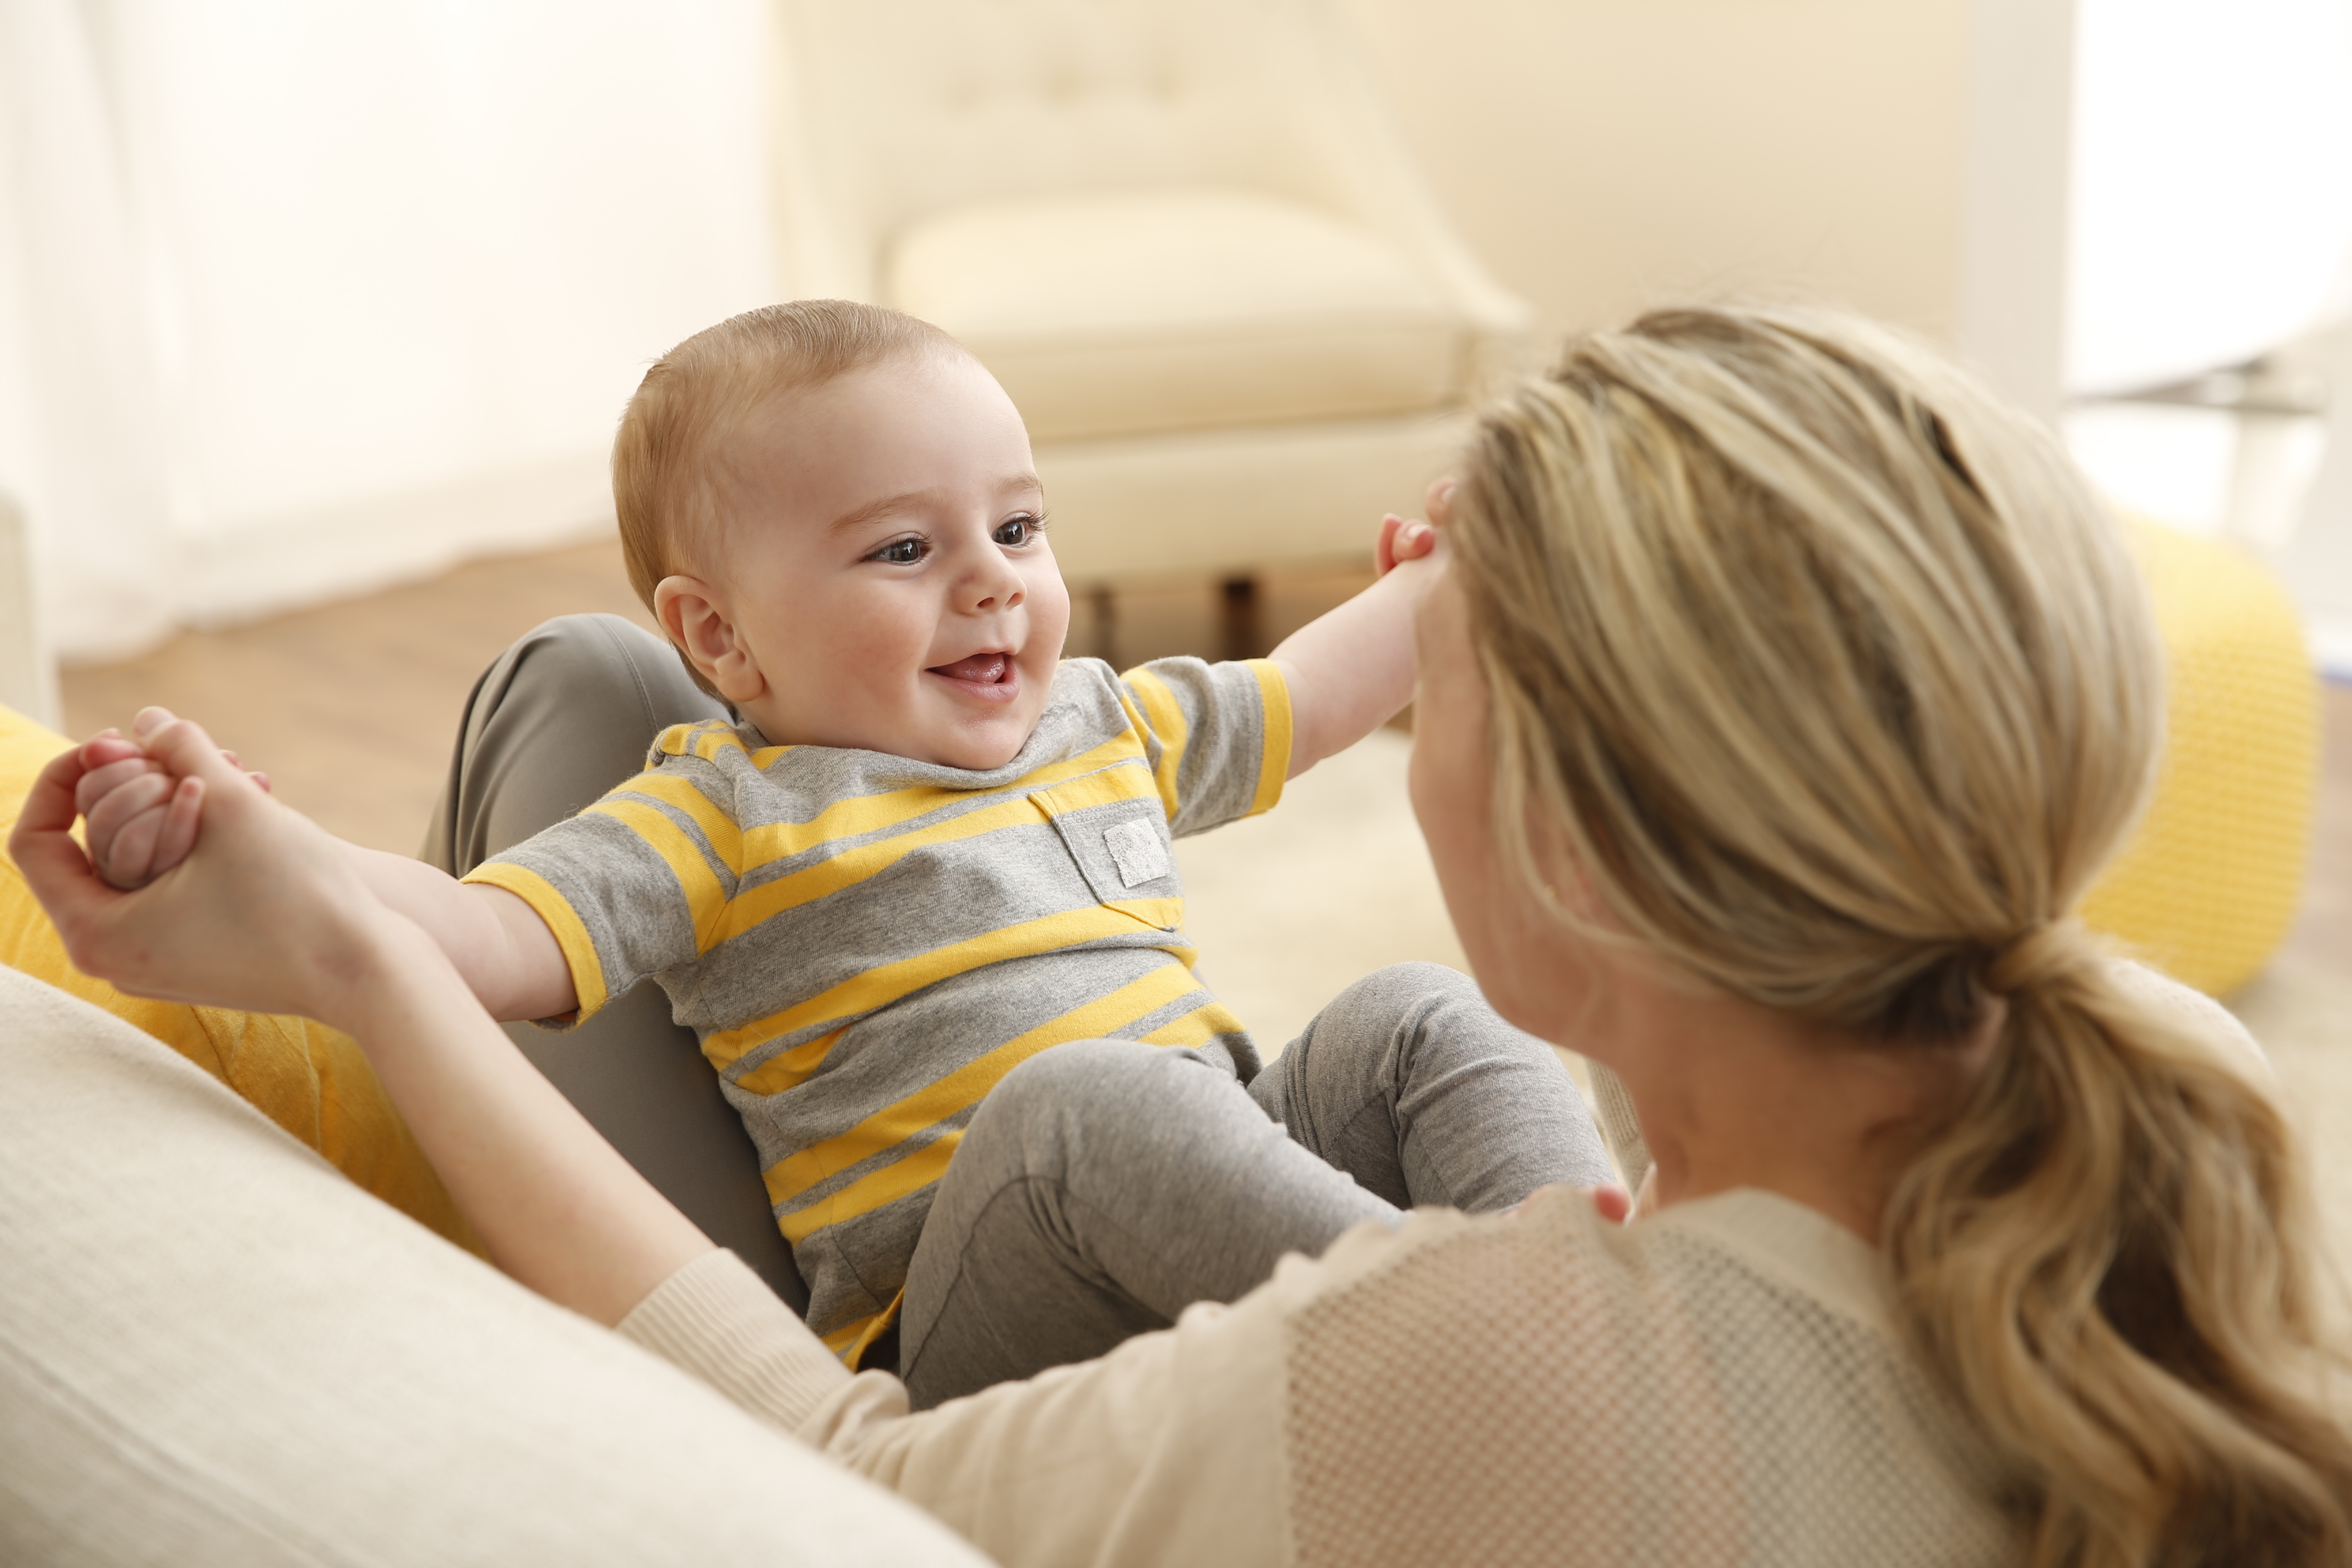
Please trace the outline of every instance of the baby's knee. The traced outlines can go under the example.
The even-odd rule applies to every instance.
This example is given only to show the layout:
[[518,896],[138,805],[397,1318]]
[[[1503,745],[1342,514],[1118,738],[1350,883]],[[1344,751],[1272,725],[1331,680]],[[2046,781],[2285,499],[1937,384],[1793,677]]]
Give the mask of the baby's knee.
[[1475,980],[1456,970],[1436,963],[1415,961],[1386,966],[1350,984],[1337,996],[1331,1005],[1344,1015],[1360,1019],[1388,1018],[1402,1023],[1434,1009],[1466,1005],[1485,1008],[1485,1000]]

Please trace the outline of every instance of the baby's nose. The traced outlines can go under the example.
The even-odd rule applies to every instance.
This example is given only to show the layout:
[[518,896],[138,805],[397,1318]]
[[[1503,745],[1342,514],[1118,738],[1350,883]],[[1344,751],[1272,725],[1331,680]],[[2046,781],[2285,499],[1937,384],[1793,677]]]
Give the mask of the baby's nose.
[[971,602],[975,611],[983,611],[1009,609],[1022,605],[1025,598],[1025,588],[1018,580],[1009,582],[983,580],[975,585],[976,597]]

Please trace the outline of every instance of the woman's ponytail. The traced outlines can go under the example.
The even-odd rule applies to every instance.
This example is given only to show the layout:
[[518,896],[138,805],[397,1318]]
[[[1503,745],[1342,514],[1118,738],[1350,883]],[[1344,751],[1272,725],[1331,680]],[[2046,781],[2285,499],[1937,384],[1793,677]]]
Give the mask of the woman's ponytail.
[[2280,1110],[2212,1033],[2163,1010],[2070,921],[2039,928],[2006,947],[1985,971],[1985,988],[2005,1004],[2004,1039],[1967,1106],[1906,1175],[1888,1210],[1885,1240],[1916,1348],[2008,1460],[2037,1564],[2314,1563],[2352,1561],[2352,1451],[2332,1399],[2342,1381],[2306,1259],[2319,1251]]

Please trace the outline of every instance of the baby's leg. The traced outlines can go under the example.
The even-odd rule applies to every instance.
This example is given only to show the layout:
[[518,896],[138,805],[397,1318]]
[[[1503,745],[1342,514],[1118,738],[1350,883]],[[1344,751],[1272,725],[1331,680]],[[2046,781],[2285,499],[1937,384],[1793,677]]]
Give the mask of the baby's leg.
[[1433,964],[1384,969],[1346,991],[1244,1091],[1223,1068],[1189,1051],[1110,1040],[1066,1045],[1023,1064],[983,1101],[941,1183],[910,1267],[903,1320],[900,1369],[919,1409],[1000,1382],[1105,1353],[1133,1334],[1165,1326],[1196,1300],[1233,1300],[1264,1281],[1286,1251],[1315,1255],[1363,1218],[1394,1219],[1411,1203],[1499,1210],[1549,1183],[1592,1185],[1615,1180],[1584,1100],[1549,1047],[1501,1022],[1465,976]]
[[[445,790],[419,858],[457,876],[579,810],[640,771],[652,741],[671,724],[727,718],[725,705],[696,689],[667,643],[617,616],[579,615],[551,620],[517,641],[481,677],[467,702]],[[629,1162],[716,1241],[734,1250],[798,1310],[806,1297],[765,1200],[756,1152],[689,1031],[674,1023],[667,996],[647,984],[614,1000],[588,1022],[558,1036],[520,1023],[505,1026],[516,1044]]]
[[1022,1064],[982,1101],[940,1184],[908,1270],[899,1365],[917,1408],[1108,1351],[1133,1334],[1163,1326],[1196,1300],[1233,1300],[1264,1280],[1285,1252],[1319,1253],[1349,1227],[1367,1218],[1396,1219],[1397,1210],[1293,1141],[1262,1113],[1224,1067],[1187,1049],[1109,1040],[1066,1044]]
[[1434,963],[1404,963],[1381,970],[1343,991],[1249,1086],[1251,1097],[1297,1140],[1393,1205],[1440,1205],[1481,1213],[1509,1207],[1543,1184],[1598,1185],[1618,1180],[1586,1103],[1550,1047],[1508,1025],[1494,1012],[1469,977]]

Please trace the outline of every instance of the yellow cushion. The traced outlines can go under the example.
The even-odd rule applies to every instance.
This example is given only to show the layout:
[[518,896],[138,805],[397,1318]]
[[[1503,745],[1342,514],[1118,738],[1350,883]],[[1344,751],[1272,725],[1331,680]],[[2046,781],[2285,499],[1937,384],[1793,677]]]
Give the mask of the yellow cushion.
[[[299,1017],[252,1014],[134,997],[74,969],[53,924],[35,900],[13,860],[0,853],[0,962],[99,1006],[161,1040],[215,1077],[365,1189],[444,1237],[478,1252],[478,1244],[358,1047],[348,1036]],[[0,838],[13,827],[31,783],[44,765],[71,742],[5,707],[0,707]]]
[[2274,951],[2294,920],[2309,855],[2320,750],[2320,696],[2292,602],[2272,573],[2230,544],[2136,521],[2131,538],[2150,583],[2168,657],[2168,733],[2162,769],[2146,818],[2082,906],[2085,922],[2120,937],[2143,960],[2208,994],[2225,994],[2253,976]]
[[1337,419],[1428,410],[1459,397],[1474,331],[1397,247],[1373,229],[1295,202],[1247,192],[1194,188],[994,202],[958,207],[911,225],[892,245],[883,273],[887,302],[942,327],[962,341],[1003,384],[1036,441],[1279,422]]

